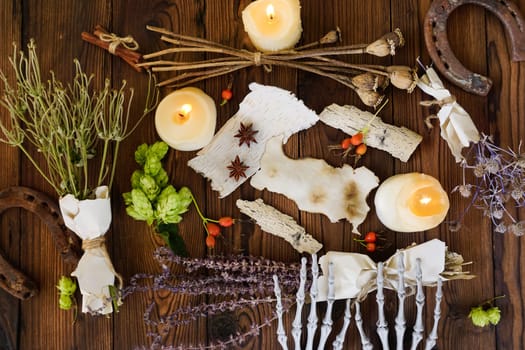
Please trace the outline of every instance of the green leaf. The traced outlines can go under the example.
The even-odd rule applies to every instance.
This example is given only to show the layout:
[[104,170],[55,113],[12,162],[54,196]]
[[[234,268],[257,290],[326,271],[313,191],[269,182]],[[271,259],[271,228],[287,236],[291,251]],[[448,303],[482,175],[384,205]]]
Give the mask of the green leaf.
[[149,147],[148,146],[145,142],[144,144],[140,145],[135,152],[135,159],[137,163],[141,166],[144,166],[145,163],[147,158],[148,152]]
[[168,145],[165,142],[159,141],[157,142],[156,142],[152,145],[149,148],[147,156],[148,158],[153,157],[158,159],[159,160],[163,159],[167,153],[169,149]]
[[159,224],[157,227],[157,232],[165,241],[168,246],[173,252],[175,255],[184,256],[188,256],[187,249],[183,239],[179,233],[179,228],[177,224]]

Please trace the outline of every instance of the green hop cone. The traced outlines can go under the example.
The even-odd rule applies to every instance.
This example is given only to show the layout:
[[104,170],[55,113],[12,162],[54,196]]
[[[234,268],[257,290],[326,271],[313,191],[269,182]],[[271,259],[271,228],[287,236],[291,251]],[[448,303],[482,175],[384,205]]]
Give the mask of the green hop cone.
[[497,307],[492,307],[485,311],[489,320],[492,325],[497,325],[499,322],[501,318],[501,316],[500,309]]
[[59,298],[59,308],[63,310],[70,310],[73,305],[73,301],[71,297],[69,295],[61,294]]
[[59,291],[60,295],[70,296],[74,294],[76,290],[77,286],[75,281],[74,281],[70,278],[62,275],[58,282],[57,288]]
[[476,307],[472,307],[471,310],[469,314],[469,318],[471,318],[473,324],[478,327],[483,327],[487,326],[490,322],[489,316],[482,306],[478,306]]

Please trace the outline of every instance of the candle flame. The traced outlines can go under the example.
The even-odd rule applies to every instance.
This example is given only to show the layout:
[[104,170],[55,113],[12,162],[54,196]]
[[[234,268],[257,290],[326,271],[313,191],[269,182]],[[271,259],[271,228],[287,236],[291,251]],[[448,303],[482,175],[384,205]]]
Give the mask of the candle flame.
[[432,200],[432,198],[428,196],[424,196],[419,200],[422,205],[428,205]]
[[269,4],[266,9],[266,13],[268,20],[272,21],[273,19],[274,21],[275,14],[275,10],[273,5],[271,4]]
[[192,110],[192,105],[190,104],[185,104],[183,105],[182,105],[180,110],[179,113],[178,113],[181,118],[183,118],[187,117]]

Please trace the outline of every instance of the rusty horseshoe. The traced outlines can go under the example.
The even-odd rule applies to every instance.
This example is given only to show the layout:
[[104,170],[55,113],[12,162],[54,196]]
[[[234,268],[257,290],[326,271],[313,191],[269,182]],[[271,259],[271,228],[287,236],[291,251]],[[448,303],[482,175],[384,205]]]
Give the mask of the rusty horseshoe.
[[[9,208],[22,208],[34,214],[45,223],[53,238],[56,247],[65,262],[72,263],[78,262],[80,255],[80,244],[79,239],[66,228],[62,218],[56,201],[44,194],[35,190],[24,187],[10,187],[0,192],[0,215]],[[0,287],[17,298],[25,300],[37,294],[38,290],[36,284],[27,276],[15,268],[0,254]]]
[[479,5],[496,15],[503,24],[506,31],[511,53],[511,61],[525,61],[525,22],[517,6],[513,2],[505,0],[433,0],[425,19],[424,30],[425,42],[431,58],[437,68],[447,79],[469,92],[483,96],[487,95],[492,85],[492,81],[487,77],[472,72],[463,66],[455,56],[450,48],[446,30],[448,17],[455,9],[462,5],[469,4]]

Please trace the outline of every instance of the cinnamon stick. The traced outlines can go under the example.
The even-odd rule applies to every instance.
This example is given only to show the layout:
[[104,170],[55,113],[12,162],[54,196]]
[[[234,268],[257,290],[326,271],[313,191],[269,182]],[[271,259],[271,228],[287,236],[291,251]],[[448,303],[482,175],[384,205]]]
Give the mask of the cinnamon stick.
[[[138,72],[142,72],[142,68],[136,65],[141,61],[142,57],[140,53],[121,47],[117,47],[115,50],[115,54],[121,58]],[[87,32],[81,32],[81,38],[85,41],[101,48],[109,52],[109,47],[110,43],[102,40],[98,37],[94,35]]]

